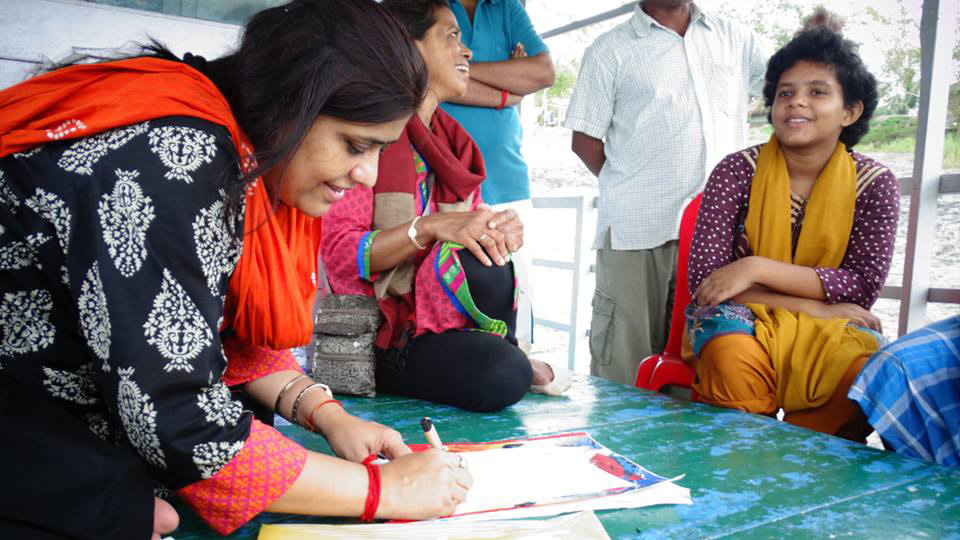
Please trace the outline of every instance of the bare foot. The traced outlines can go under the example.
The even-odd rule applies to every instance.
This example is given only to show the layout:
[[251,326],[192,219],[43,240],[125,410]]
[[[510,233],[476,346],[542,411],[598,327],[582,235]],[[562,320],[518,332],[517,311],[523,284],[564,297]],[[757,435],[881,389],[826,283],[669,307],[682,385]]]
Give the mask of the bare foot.
[[533,370],[533,374],[532,385],[545,385],[550,383],[554,378],[554,373],[550,365],[540,360],[530,359]]
[[175,509],[167,502],[159,498],[154,497],[155,504],[153,532],[151,540],[160,540],[161,536],[173,532],[179,524],[179,516]]

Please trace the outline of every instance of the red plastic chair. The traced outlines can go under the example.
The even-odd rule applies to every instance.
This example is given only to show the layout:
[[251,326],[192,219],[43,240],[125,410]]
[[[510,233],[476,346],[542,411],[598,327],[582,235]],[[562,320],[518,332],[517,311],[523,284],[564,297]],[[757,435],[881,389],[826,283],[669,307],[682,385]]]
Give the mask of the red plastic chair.
[[667,344],[662,354],[648,356],[641,361],[638,367],[635,386],[659,392],[667,385],[690,388],[694,402],[699,396],[692,387],[695,374],[693,369],[681,359],[681,342],[685,321],[685,310],[690,301],[687,275],[689,254],[702,195],[697,195],[687,206],[682,215],[679,233],[676,287]]

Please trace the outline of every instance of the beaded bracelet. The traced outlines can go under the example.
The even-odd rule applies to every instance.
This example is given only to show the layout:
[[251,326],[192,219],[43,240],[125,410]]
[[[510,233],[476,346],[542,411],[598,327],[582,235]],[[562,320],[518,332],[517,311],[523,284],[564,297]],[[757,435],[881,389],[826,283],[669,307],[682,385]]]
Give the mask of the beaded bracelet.
[[307,374],[300,374],[287,382],[282,388],[277,396],[274,408],[274,413],[280,414],[279,410],[282,399],[284,395],[295,383],[304,378],[308,378]]
[[334,403],[338,405],[342,408],[344,407],[341,402],[335,399],[328,399],[315,406],[310,413],[305,421],[306,427],[310,432],[315,432],[315,427],[312,422],[313,417],[320,408],[325,405],[330,403]]
[[368,488],[368,492],[365,503],[364,511],[360,518],[364,522],[368,523],[373,521],[379,504],[381,492],[381,482],[379,466],[372,463],[377,458],[377,454],[371,454],[361,462],[367,469],[369,481]]
[[304,396],[311,390],[319,388],[328,389],[329,387],[324,384],[315,382],[302,389],[295,399],[292,410],[290,420],[293,423],[299,424],[298,413],[300,404]]

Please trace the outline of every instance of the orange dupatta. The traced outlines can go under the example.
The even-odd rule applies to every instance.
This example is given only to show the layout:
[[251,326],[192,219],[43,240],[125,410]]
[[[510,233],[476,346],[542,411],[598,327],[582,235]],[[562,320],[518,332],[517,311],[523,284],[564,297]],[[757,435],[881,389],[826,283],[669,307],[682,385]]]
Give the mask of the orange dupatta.
[[[0,158],[53,141],[81,138],[118,127],[169,116],[188,116],[204,119],[225,127],[231,136],[246,171],[253,162],[253,150],[231,112],[229,104],[213,83],[199,72],[183,63],[155,58],[136,58],[110,62],[72,66],[38,76],[0,92]],[[224,327],[232,327],[241,340],[259,346],[280,350],[309,342],[312,331],[311,313],[316,286],[316,256],[320,238],[320,221],[282,204],[274,208],[261,178],[247,188],[243,253],[228,287]]]

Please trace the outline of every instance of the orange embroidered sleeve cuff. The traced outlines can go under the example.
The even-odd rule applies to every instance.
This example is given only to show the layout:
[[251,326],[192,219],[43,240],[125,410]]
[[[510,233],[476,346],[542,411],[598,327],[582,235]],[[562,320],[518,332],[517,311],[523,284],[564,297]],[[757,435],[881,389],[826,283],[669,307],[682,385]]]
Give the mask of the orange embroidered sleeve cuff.
[[229,463],[210,478],[196,482],[178,490],[179,495],[219,534],[229,534],[261,512],[286,492],[299,476],[306,461],[307,451],[301,446],[287,438],[271,427],[254,420],[249,435],[242,449]]
[[233,386],[246,383],[276,372],[288,370],[303,371],[292,354],[289,350],[274,350],[250,345],[235,338],[231,338],[223,341],[224,351],[228,361],[227,366],[222,378],[228,386]]

